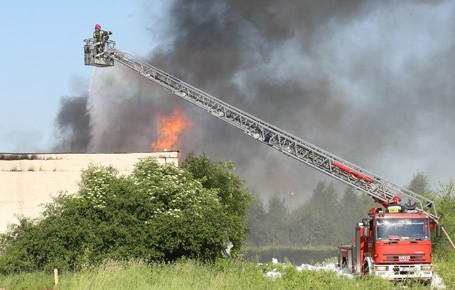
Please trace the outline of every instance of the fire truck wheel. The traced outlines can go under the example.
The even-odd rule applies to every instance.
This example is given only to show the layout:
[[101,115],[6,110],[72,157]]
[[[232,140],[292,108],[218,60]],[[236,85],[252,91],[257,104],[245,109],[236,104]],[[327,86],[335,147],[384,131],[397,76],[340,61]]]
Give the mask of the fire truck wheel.
[[363,270],[363,274],[365,275],[369,275],[369,267],[367,261],[364,262]]
[[363,270],[363,274],[366,275],[371,275],[372,273],[372,264],[373,264],[371,260],[368,258],[366,258],[364,262]]

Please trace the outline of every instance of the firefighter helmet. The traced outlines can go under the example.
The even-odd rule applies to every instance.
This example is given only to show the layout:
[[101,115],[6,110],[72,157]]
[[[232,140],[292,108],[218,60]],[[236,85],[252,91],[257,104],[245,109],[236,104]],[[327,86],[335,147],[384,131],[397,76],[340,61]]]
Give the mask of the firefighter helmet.
[[401,200],[402,199],[398,196],[394,196],[392,199],[393,202],[399,203]]
[[96,24],[95,27],[95,29],[101,29],[101,26],[98,24]]

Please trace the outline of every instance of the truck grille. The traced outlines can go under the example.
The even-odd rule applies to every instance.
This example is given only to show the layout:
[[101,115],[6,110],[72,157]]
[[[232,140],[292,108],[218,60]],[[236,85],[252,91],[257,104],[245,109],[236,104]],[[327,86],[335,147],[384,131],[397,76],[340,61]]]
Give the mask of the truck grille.
[[424,255],[422,254],[411,254],[409,255],[403,254],[401,255],[385,255],[385,257],[384,262],[395,263],[405,263],[414,262],[412,263],[424,262]]
[[413,275],[416,271],[417,270],[415,266],[411,265],[405,265],[401,266],[395,266],[393,267],[393,271],[395,275]]

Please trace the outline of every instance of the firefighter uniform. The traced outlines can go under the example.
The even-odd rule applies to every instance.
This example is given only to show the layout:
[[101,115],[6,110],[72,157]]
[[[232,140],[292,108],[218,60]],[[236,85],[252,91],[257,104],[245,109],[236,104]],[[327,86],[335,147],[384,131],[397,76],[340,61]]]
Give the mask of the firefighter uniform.
[[110,35],[113,33],[110,31],[101,30],[101,27],[98,23],[95,27],[95,30],[93,34],[94,43],[96,51],[96,53],[100,53],[104,51],[104,49],[105,45],[109,38],[109,34]]
[[393,202],[389,204],[387,208],[387,212],[392,213],[397,213],[402,212],[404,211],[404,207],[401,205],[395,202]]

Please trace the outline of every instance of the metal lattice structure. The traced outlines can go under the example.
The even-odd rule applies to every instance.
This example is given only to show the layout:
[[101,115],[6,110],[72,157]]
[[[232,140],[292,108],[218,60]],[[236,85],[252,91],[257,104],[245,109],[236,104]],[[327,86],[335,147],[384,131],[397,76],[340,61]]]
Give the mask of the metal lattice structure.
[[433,201],[425,197],[393,183],[322,149],[299,138],[258,118],[238,109],[179,79],[157,68],[111,46],[107,47],[102,57],[108,60],[115,60],[138,73],[148,79],[169,90],[176,95],[194,104],[220,119],[238,128],[256,140],[269,146],[287,155],[369,195],[378,201],[390,202],[394,195],[402,196],[402,200],[417,204],[417,210],[425,213],[437,223],[439,218]]

